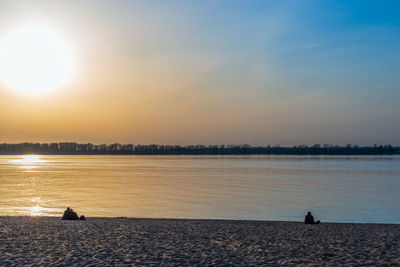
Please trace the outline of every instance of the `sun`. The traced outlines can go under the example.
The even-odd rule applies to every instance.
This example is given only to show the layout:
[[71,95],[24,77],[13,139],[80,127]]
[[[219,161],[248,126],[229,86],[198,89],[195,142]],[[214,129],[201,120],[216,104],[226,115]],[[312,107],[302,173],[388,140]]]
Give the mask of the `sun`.
[[57,32],[45,27],[31,26],[29,27],[21,27],[7,34],[0,38],[0,79],[6,86],[14,89],[22,94],[36,95],[48,92],[59,88],[67,82],[71,77],[74,67],[74,63],[72,51],[64,39]]

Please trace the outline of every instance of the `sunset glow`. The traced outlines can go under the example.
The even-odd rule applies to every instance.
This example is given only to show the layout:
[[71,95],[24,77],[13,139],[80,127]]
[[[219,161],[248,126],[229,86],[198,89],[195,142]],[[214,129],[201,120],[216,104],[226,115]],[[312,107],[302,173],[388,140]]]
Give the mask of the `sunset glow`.
[[[47,143],[65,141],[84,143],[168,144],[189,145],[193,144],[308,145],[327,143],[341,145],[397,144],[400,131],[398,126],[399,72],[399,16],[395,5],[365,4],[354,2],[342,6],[326,0],[318,3],[290,1],[240,1],[236,4],[229,1],[174,2],[166,4],[160,1],[105,1],[100,4],[95,1],[81,1],[78,7],[67,1],[21,1],[4,0],[0,6],[0,118],[3,127],[0,133],[4,142],[15,143],[30,141]],[[361,14],[374,14],[372,21]]]
[[42,94],[59,88],[63,85],[70,79],[73,69],[73,58],[71,50],[61,36],[57,33],[44,27],[29,26],[12,30],[0,40],[0,79],[4,84],[20,93],[33,96]]
[[179,1],[88,0],[84,1],[52,0],[0,0],[0,266],[165,266],[348,266],[400,266],[399,240],[400,232],[400,51],[400,1],[286,0],[225,0]]

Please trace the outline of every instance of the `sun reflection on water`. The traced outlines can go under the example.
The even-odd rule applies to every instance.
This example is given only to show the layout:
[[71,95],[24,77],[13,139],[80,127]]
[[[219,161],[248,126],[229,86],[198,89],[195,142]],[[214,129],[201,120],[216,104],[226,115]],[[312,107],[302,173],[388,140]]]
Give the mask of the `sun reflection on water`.
[[34,206],[16,207],[14,207],[13,211],[21,215],[28,216],[54,216],[54,214],[58,214],[57,215],[61,214],[62,210],[63,209],[57,208],[48,208],[41,206],[38,204],[34,204]]
[[40,155],[24,155],[19,158],[12,161],[14,163],[20,164],[33,165],[33,164],[46,162],[45,160],[41,159]]
[[28,200],[24,206],[13,207],[11,210],[21,215],[28,216],[51,216],[58,215],[62,213],[62,209],[61,208],[51,207],[47,207],[49,206],[48,201],[44,201],[41,197],[34,197],[29,200],[29,202]]
[[27,207],[27,213],[31,216],[38,216],[42,215],[42,210],[44,209],[40,206],[41,200],[41,198],[39,197],[35,197],[31,200],[35,206]]
[[30,216],[38,216],[42,215],[42,212],[43,208],[38,205],[31,207],[30,210]]
[[20,158],[12,160],[11,163],[19,165],[18,168],[25,169],[33,169],[38,167],[38,165],[39,165],[46,162],[46,160],[43,160],[40,155],[24,155],[20,157]]
[[14,213],[19,215],[28,216],[52,216],[62,214],[62,209],[54,206],[53,203],[53,198],[48,196],[53,192],[53,188],[48,188],[44,191],[42,187],[48,180],[42,178],[44,177],[33,173],[42,173],[42,168],[48,165],[49,161],[38,155],[34,155],[22,155],[8,159],[8,163],[16,168],[20,169],[20,173],[25,173],[22,180],[17,184],[13,190],[19,192],[20,197],[13,199],[14,204],[1,211],[0,212]]

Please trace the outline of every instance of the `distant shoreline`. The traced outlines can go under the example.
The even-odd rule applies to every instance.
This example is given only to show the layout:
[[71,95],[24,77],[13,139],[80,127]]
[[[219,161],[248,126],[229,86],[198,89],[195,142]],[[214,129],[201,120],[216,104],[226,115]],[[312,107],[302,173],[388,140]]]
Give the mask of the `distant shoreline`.
[[351,145],[342,146],[323,144],[325,145],[316,144],[311,146],[303,145],[289,147],[279,146],[261,146],[239,145],[189,145],[185,146],[175,145],[165,145],[153,144],[149,145],[119,144],[120,143],[95,145],[90,143],[81,144],[73,142],[61,142],[57,143],[22,143],[14,144],[0,143],[0,155],[22,155],[27,154],[50,155],[396,155],[400,154],[400,146],[384,145],[363,146]]

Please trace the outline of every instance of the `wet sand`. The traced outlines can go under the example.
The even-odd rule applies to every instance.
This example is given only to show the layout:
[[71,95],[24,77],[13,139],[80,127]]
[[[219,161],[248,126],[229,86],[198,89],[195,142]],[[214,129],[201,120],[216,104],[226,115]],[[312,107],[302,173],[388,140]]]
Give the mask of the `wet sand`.
[[117,218],[89,218],[85,221],[62,221],[58,218],[50,217],[17,217],[1,216],[0,221],[0,266],[36,266],[40,265],[65,266],[101,266],[162,265],[167,266],[208,265],[275,265],[298,266],[318,266],[323,265],[336,266],[341,265],[352,266],[400,266],[400,225],[324,223],[320,225],[305,225],[299,222],[228,221],[222,220],[137,219]]

